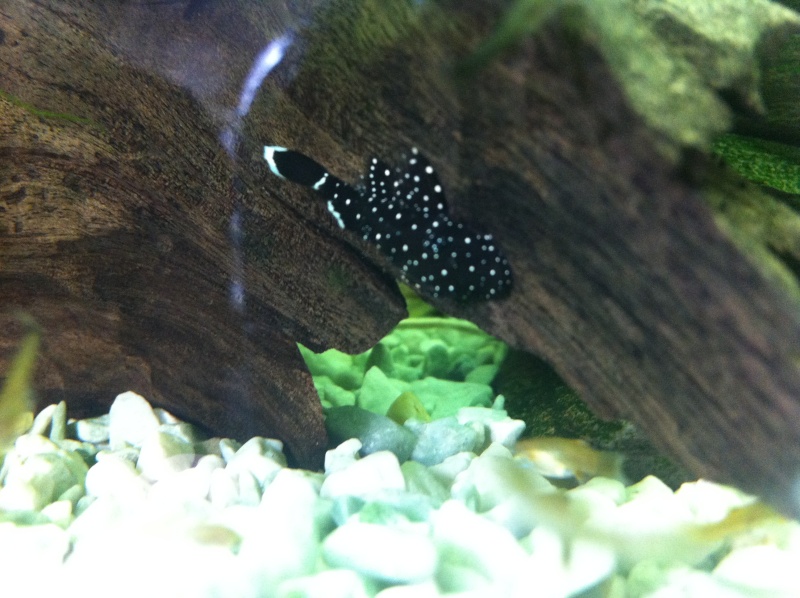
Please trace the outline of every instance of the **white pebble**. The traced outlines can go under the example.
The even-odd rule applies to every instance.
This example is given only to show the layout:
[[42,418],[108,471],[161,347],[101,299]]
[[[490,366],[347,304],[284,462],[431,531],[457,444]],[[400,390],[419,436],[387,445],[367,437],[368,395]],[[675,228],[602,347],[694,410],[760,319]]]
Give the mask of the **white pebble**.
[[139,500],[145,497],[150,488],[149,484],[139,476],[134,466],[128,460],[116,458],[111,455],[107,455],[90,468],[86,476],[85,484],[87,495],[97,497],[111,496],[125,500]]
[[218,444],[218,448],[222,457],[227,464],[233,458],[237,451],[241,446],[241,444],[231,439],[224,438],[220,440]]
[[255,478],[258,483],[260,488],[265,488],[285,465],[285,461],[281,458],[282,462],[278,462],[270,456],[262,454],[259,450],[245,450],[249,443],[243,446],[229,461],[226,468],[232,476],[238,475],[244,471],[248,472]]
[[754,594],[776,596],[800,596],[800,578],[797,574],[798,562],[798,552],[784,551],[773,545],[755,545],[735,550],[721,561],[713,571],[714,577],[728,583],[752,590]]
[[[36,578],[32,577],[35,573],[39,575],[50,573],[51,569],[60,565],[70,550],[70,537],[64,530],[53,524],[18,526],[10,522],[0,522],[0,557],[2,561],[3,574],[2,579],[4,596],[17,595],[13,590],[15,586],[10,583],[9,576],[18,577],[20,573],[29,575],[27,588],[36,583]],[[30,592],[30,596],[36,595]]]
[[262,590],[267,595],[280,583],[289,578],[308,575],[314,571],[319,555],[319,531],[315,518],[319,499],[312,483],[300,472],[284,469],[275,478],[265,491],[262,505],[244,521],[246,528],[231,527],[243,537],[237,559],[246,566],[253,565],[259,572]]
[[295,578],[285,581],[278,586],[277,593],[277,598],[368,598],[368,594],[360,577],[356,572],[346,569],[332,569],[322,571],[314,575]]
[[432,466],[428,468],[431,474],[448,488],[452,485],[455,479],[461,472],[466,470],[476,455],[470,452],[461,452],[447,458],[439,464]]
[[53,523],[62,528],[66,528],[73,520],[73,503],[68,500],[58,500],[60,501],[53,502],[43,508],[40,512],[44,515]]
[[444,503],[440,509],[432,514],[431,518],[433,525],[433,539],[443,559],[458,566],[468,562],[473,573],[479,573],[488,582],[511,582],[527,561],[527,554],[508,530],[467,509],[460,501],[451,500]]
[[138,468],[145,479],[152,481],[156,481],[191,467],[195,457],[192,445],[170,434],[156,430],[143,440],[137,464]]
[[166,502],[188,503],[194,501],[206,499],[209,495],[211,476],[211,471],[207,469],[194,467],[178,472],[173,475],[165,477],[153,485],[149,495],[151,499]]
[[322,549],[325,560],[334,567],[347,567],[353,569],[366,576],[393,583],[411,583],[424,581],[432,578],[437,566],[437,551],[430,538],[416,533],[368,523],[350,522],[336,529],[323,541]]
[[492,442],[498,443],[508,448],[513,448],[523,432],[525,428],[525,421],[507,418],[503,420],[488,423],[489,435]]
[[397,457],[389,451],[378,451],[352,463],[343,469],[334,472],[327,476],[322,485],[319,495],[325,498],[335,498],[341,496],[367,496],[382,490],[405,490],[405,481]]
[[237,498],[237,503],[242,505],[253,506],[259,505],[262,497],[260,488],[258,482],[255,478],[249,471],[244,470],[235,474],[238,489]]
[[327,451],[325,455],[324,466],[326,475],[334,472],[345,468],[359,459],[358,454],[362,447],[361,441],[357,438],[353,438],[345,441],[333,449]]
[[118,395],[112,404],[109,411],[109,441],[112,449],[118,449],[130,445],[140,447],[146,438],[159,429],[160,423],[149,403],[140,395],[130,391]]
[[7,485],[0,489],[0,510],[5,511],[35,511],[39,510],[46,505],[47,500],[38,489],[27,483],[17,483],[15,484]]
[[[392,586],[385,589],[377,593],[374,598],[438,598],[441,594],[436,583],[428,580],[427,582],[412,584]],[[476,595],[474,598],[478,598]]]
[[535,595],[549,597],[571,596],[579,594],[596,585],[613,574],[616,564],[614,551],[607,543],[591,541],[579,538],[569,543],[555,531],[545,526],[539,526],[531,533],[530,542],[533,551],[525,565],[517,571],[516,591],[521,595]]
[[98,444],[105,442],[109,439],[109,435],[108,414],[95,418],[80,420],[75,423],[75,428],[78,439],[84,442]]
[[210,474],[209,497],[212,505],[216,508],[224,508],[235,503],[239,495],[237,482],[232,478],[230,474],[223,469],[216,469]]

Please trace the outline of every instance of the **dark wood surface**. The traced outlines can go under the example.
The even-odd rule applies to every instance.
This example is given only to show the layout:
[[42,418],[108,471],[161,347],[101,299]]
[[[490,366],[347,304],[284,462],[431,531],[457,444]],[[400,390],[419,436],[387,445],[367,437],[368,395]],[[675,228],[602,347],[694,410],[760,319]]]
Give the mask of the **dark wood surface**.
[[[136,3],[26,2],[11,0],[0,10],[2,90],[31,105],[88,121],[38,116],[24,106],[0,98],[0,207],[0,300],[4,309],[25,307],[49,330],[40,379],[46,400],[67,396],[73,409],[93,409],[130,385],[179,415],[204,424],[216,433],[278,435],[302,464],[318,460],[324,437],[316,398],[293,343],[365,349],[401,317],[401,306],[380,257],[339,232],[314,194],[271,178],[259,154],[263,143],[286,145],[312,156],[345,180],[355,180],[370,154],[392,159],[414,144],[429,155],[439,170],[455,215],[493,232],[512,261],[517,286],[509,299],[495,304],[442,306],[518,347],[544,356],[600,416],[630,418],[659,447],[697,474],[760,493],[787,512],[799,512],[795,491],[800,464],[800,324],[797,310],[721,232],[701,197],[697,174],[712,168],[697,151],[663,153],[667,141],[647,127],[631,108],[592,39],[556,19],[469,79],[453,77],[452,66],[489,35],[501,11],[490,1],[455,4],[450,12],[419,14],[403,3],[340,1],[288,11],[260,3],[210,2],[185,15],[186,3],[145,6]],[[267,80],[243,125],[235,158],[228,157],[217,140],[254,56],[265,43],[292,26],[298,32],[285,60]],[[229,285],[241,263],[248,294],[244,313],[230,308]],[[241,210],[246,231],[238,254],[227,230],[234,210]]]

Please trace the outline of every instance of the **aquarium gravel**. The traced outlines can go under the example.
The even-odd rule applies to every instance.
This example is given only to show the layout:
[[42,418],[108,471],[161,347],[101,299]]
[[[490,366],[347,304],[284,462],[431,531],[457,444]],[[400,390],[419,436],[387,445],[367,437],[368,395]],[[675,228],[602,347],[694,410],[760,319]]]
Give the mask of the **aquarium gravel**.
[[0,587],[3,596],[318,597],[322,598],[470,596],[573,596],[800,596],[800,525],[782,518],[737,490],[702,481],[685,485],[675,492],[651,476],[627,487],[620,481],[598,477],[567,491],[556,487],[500,441],[493,441],[489,426],[507,420],[501,408],[472,408],[458,419],[467,427],[486,426],[483,450],[458,452],[429,467],[413,459],[401,463],[393,452],[381,450],[360,457],[361,441],[349,438],[327,453],[323,472],[287,468],[280,441],[256,437],[242,444],[228,439],[202,439],[194,429],[129,391],[117,397],[106,416],[67,422],[65,403],[46,408],[36,418],[30,432],[19,437],[4,463],[0,493]]

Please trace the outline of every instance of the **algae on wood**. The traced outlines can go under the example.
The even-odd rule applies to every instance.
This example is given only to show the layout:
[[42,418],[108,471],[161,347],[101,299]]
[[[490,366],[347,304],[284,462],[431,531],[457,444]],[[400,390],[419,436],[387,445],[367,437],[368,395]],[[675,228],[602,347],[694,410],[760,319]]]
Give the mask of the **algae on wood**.
[[[498,30],[510,5],[492,0],[434,3],[364,0],[339,0],[295,6],[305,25],[287,59],[263,87],[243,125],[234,165],[218,143],[220,129],[260,46],[295,23],[283,4],[226,2],[184,20],[181,5],[103,4],[104,11],[76,0],[36,3],[13,0],[0,18],[6,39],[0,50],[5,92],[43,110],[89,118],[107,130],[97,132],[80,123],[49,123],[2,99],[4,160],[0,190],[9,223],[2,241],[5,305],[40,305],[45,331],[69,321],[74,336],[56,334],[42,362],[43,384],[54,391],[92,386],[93,398],[126,381],[179,415],[214,426],[254,424],[286,438],[300,456],[319,456],[320,417],[309,379],[290,342],[365,348],[399,318],[399,300],[375,268],[392,269],[376,252],[338,230],[324,207],[311,194],[268,179],[260,153],[264,143],[295,147],[354,182],[371,154],[390,159],[413,145],[428,154],[440,173],[455,215],[492,231],[513,264],[516,286],[509,300],[486,305],[437,305],[546,360],[602,416],[630,418],[658,446],[698,475],[738,484],[796,513],[796,476],[800,469],[800,318],[794,302],[722,230],[703,193],[714,163],[705,151],[728,124],[761,119],[761,65],[778,70],[788,41],[799,29],[797,16],[770,3],[735,0],[716,3],[565,1],[472,73],[458,68]],[[227,231],[238,205],[248,230],[243,245],[250,301],[244,319],[228,311],[228,283],[235,266]],[[90,356],[117,373],[94,385],[70,373],[83,368],[102,377]],[[42,222],[78,243],[35,244]],[[36,205],[43,220],[23,218]]]

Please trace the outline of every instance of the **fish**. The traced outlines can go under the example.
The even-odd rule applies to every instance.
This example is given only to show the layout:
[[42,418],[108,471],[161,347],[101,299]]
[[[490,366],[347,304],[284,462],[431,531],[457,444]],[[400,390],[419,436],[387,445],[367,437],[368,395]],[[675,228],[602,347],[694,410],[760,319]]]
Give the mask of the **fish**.
[[723,540],[735,535],[739,535],[770,524],[780,524],[789,521],[768,505],[758,500],[742,506],[732,508],[722,520],[716,522],[695,524],[688,526],[687,532],[691,537],[699,542],[715,542]]
[[353,186],[336,177],[311,158],[299,152],[278,146],[264,146],[264,158],[273,174],[290,181],[314,189],[327,203],[327,208],[340,228],[354,233],[381,251],[398,271],[400,279],[421,294],[437,298],[449,298],[461,303],[507,298],[513,286],[513,277],[510,263],[491,234],[478,232],[450,217],[443,186],[435,170],[427,158],[413,147],[403,166],[393,168],[378,158],[372,158],[360,185]]
[[520,440],[515,447],[515,455],[530,460],[542,476],[559,479],[574,478],[582,483],[596,475],[624,481],[625,477],[622,470],[623,455],[617,452],[596,450],[583,440],[554,437],[537,437]]
[[8,371],[0,393],[0,460],[11,447],[19,436],[29,430],[33,422],[34,402],[32,388],[32,379],[40,341],[40,333],[37,325],[31,318],[22,316],[22,320],[27,329]]

